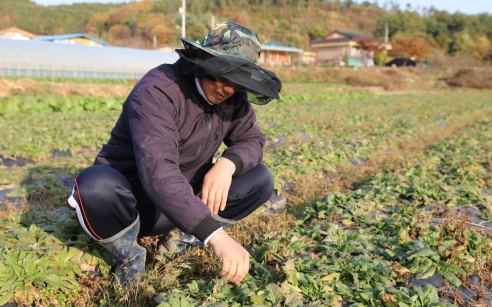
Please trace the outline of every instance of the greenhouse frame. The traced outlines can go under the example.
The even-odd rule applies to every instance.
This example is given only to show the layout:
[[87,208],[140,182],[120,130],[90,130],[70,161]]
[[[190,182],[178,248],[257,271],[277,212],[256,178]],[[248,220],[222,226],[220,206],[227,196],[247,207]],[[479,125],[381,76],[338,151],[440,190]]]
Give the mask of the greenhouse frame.
[[168,52],[130,48],[89,46],[85,45],[74,45],[41,41],[5,39],[0,38],[0,76],[19,77],[89,78],[100,79],[140,79],[148,70],[165,63],[174,63],[179,57],[176,52]]

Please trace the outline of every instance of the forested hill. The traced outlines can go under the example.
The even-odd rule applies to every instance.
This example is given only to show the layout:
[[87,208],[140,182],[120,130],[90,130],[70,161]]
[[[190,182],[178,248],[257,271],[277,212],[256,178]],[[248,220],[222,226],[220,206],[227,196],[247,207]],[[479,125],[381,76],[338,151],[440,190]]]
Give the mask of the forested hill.
[[[468,54],[479,60],[486,61],[492,59],[492,15],[486,14],[475,15],[453,14],[431,8],[424,11],[417,11],[408,6],[401,8],[397,6],[379,6],[377,1],[356,4],[348,0],[187,0],[186,15],[186,37],[200,41],[213,22],[232,20],[258,31],[261,42],[272,42],[309,50],[309,40],[321,38],[337,29],[343,31],[368,34],[380,39],[384,38],[386,25],[388,25],[390,40],[402,35],[418,37],[426,41],[430,46],[451,55],[460,54]],[[40,6],[28,0],[0,0],[0,29],[16,26],[32,33],[43,35],[83,32],[107,41],[112,45],[142,48],[148,48],[180,45],[177,36],[181,34],[181,15],[178,10],[182,2],[177,0],[143,1],[126,4],[81,4],[50,6]]]

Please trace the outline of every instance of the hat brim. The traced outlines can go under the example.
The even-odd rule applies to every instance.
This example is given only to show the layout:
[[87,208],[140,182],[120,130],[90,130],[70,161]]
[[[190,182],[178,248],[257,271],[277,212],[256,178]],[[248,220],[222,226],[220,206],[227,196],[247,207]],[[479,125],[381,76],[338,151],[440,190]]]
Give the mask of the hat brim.
[[[257,104],[265,104],[274,99],[280,99],[279,94],[281,87],[281,82],[274,73],[258,66],[258,65],[239,57],[223,53],[214,49],[204,47],[198,43],[182,37],[180,37],[186,50],[190,50],[194,51],[193,58],[188,54],[185,55],[183,52],[178,52],[180,56],[197,65],[204,70],[208,71],[209,76],[224,78],[239,85],[251,94],[257,97],[256,101],[250,101]],[[221,67],[230,67],[227,69],[221,69]],[[197,51],[201,51],[198,56]]]

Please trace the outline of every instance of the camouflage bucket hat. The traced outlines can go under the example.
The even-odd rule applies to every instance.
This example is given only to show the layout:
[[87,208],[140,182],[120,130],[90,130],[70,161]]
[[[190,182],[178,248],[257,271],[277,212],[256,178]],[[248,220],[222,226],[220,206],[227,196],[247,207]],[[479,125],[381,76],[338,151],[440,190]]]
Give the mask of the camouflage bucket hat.
[[199,78],[204,78],[215,79],[218,77],[224,78],[236,84],[247,92],[249,101],[256,104],[265,104],[269,102],[273,99],[279,99],[279,93],[282,85],[280,81],[274,73],[262,68],[257,65],[260,56],[261,46],[257,34],[252,31],[233,22],[225,22],[219,24],[208,32],[201,44],[182,37],[181,39],[185,48],[176,50],[183,62],[183,70],[185,74]]
[[229,55],[242,58],[252,63],[257,64],[260,56],[261,46],[257,34],[252,31],[233,22],[222,22],[208,32],[201,44],[201,45],[187,39],[181,38],[184,43],[191,44],[206,51],[216,56],[225,55]]

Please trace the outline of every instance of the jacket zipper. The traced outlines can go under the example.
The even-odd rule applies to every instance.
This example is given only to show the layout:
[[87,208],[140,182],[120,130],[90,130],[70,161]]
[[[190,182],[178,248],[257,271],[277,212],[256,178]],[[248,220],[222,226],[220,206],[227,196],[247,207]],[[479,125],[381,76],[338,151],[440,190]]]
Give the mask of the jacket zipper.
[[206,149],[207,148],[207,144],[210,138],[211,131],[212,125],[212,118],[211,120],[212,114],[206,112],[207,130],[204,143],[203,144],[202,149],[200,153],[197,155],[197,159],[185,167],[191,169],[203,161],[200,158],[201,156]]

